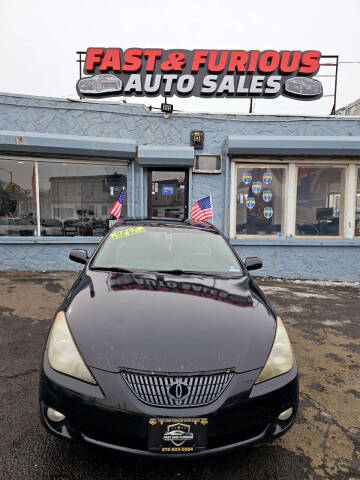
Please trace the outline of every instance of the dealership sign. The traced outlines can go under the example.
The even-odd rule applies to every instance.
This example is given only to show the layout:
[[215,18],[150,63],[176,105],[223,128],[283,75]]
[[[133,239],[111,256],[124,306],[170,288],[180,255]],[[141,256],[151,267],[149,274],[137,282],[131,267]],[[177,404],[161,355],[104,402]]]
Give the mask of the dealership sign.
[[124,51],[119,48],[87,48],[83,72],[86,76],[77,81],[77,90],[80,97],[107,96],[172,96],[187,97],[191,96],[207,98],[214,97],[239,98],[275,98],[281,95],[302,100],[312,100],[320,98],[323,92],[321,83],[313,78],[319,70],[321,53],[315,50],[303,51],[283,51],[267,50],[262,52],[255,50],[173,50],[130,48]]

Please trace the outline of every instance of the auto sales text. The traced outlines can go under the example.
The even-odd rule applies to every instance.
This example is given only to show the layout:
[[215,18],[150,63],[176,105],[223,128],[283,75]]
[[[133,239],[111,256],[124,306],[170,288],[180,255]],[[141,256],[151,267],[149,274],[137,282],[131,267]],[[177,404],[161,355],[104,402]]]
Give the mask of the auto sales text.
[[83,70],[86,75],[112,74],[120,80],[119,96],[171,96],[175,95],[185,97],[191,96],[204,97],[263,97],[274,98],[284,93],[282,86],[289,77],[313,77],[319,70],[321,53],[317,50],[301,51],[250,50],[173,50],[130,48],[124,51],[119,48],[88,48]]

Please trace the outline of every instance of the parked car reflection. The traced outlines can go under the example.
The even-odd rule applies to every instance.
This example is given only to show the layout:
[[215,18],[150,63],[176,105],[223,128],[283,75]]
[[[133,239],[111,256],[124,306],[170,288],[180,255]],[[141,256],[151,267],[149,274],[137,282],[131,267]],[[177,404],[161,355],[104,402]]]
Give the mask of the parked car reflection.
[[0,235],[25,236],[33,236],[35,233],[36,227],[29,219],[25,219],[20,217],[0,217]]
[[82,218],[84,219],[79,219],[65,220],[63,230],[64,236],[75,236],[79,235],[84,236],[92,236],[92,221],[88,218]]
[[107,233],[108,229],[107,222],[103,220],[94,220],[92,224],[92,235],[95,236],[103,236]]
[[43,217],[40,221],[41,225],[41,233],[42,235],[53,236],[62,236],[63,234],[63,225],[61,221],[56,219],[43,219]]

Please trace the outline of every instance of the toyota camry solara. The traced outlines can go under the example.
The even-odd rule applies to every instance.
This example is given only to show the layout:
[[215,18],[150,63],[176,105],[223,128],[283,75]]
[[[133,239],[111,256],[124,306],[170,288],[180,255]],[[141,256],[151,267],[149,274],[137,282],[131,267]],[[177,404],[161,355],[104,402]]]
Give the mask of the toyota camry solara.
[[89,259],[85,250],[72,250],[69,258],[85,265],[57,312],[45,347],[40,382],[40,406],[42,423],[51,433],[71,441],[83,441],[125,452],[155,456],[190,456],[211,454],[250,444],[272,441],[289,430],[294,421],[298,404],[298,377],[295,359],[284,324],[248,271],[261,267],[261,260],[255,256],[247,258],[244,265],[219,231],[209,224],[195,225],[187,222],[151,220],[124,220],[111,230]]

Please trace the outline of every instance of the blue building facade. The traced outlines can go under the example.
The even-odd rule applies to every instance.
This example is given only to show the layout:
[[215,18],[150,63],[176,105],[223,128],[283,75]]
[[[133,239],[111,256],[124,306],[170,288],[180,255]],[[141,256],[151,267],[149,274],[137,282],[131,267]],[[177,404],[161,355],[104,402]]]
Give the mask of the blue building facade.
[[[145,216],[152,210],[160,216],[176,216],[183,198],[188,210],[195,201],[211,193],[214,210],[214,223],[230,240],[243,260],[248,256],[261,256],[264,266],[259,274],[273,277],[360,281],[360,185],[358,172],[360,165],[360,119],[355,117],[315,117],[174,113],[169,116],[140,105],[69,100],[6,94],[0,94],[0,218],[0,270],[13,269],[52,270],[78,268],[67,259],[71,248],[86,248],[91,252],[102,238],[101,226],[108,215],[108,207],[121,186],[126,186],[126,215]],[[193,131],[204,133],[204,143],[200,150],[189,144]],[[154,203],[165,183],[173,199],[162,198],[163,206]],[[165,172],[173,172],[177,182],[174,190]]]

